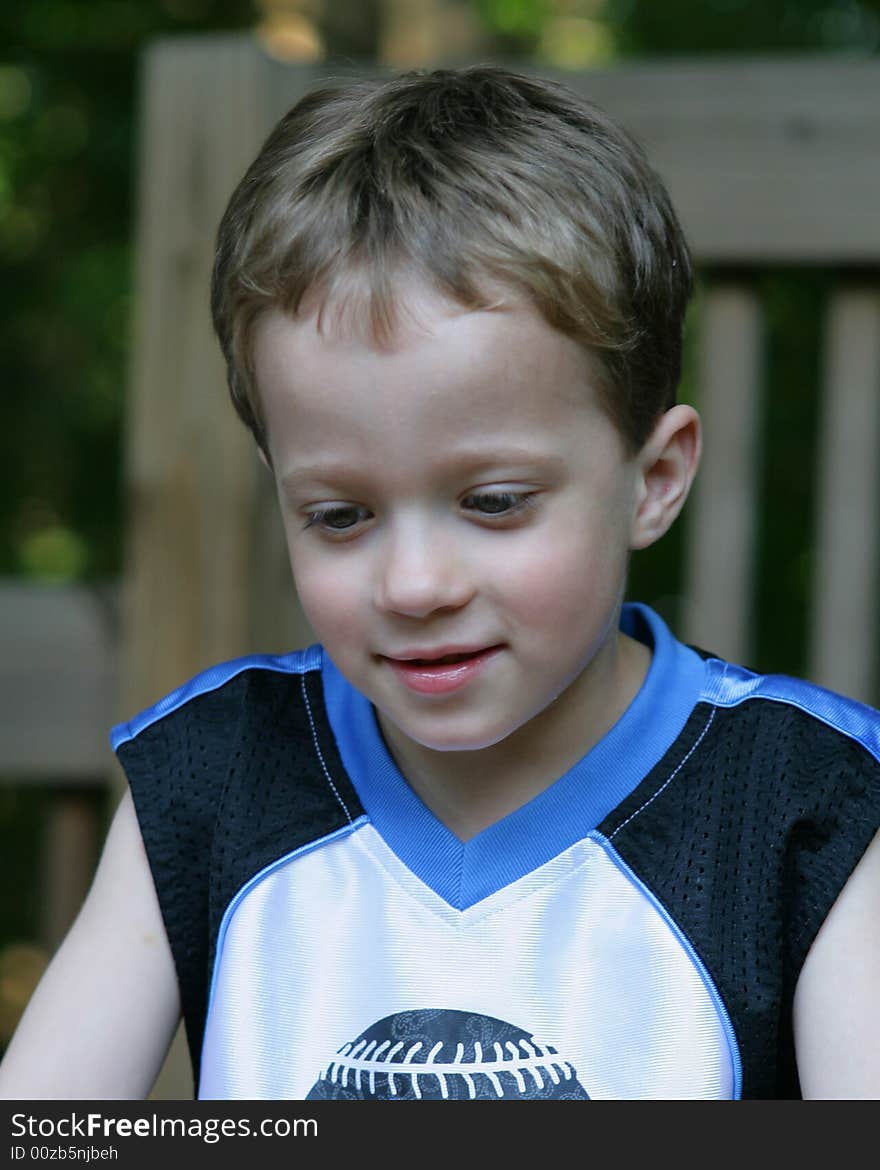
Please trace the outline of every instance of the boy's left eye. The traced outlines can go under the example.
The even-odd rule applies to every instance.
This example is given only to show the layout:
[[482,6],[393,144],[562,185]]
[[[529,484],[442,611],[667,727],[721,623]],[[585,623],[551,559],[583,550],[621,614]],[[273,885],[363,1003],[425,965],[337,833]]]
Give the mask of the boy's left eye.
[[316,527],[328,535],[342,535],[352,532],[370,520],[373,515],[365,508],[355,504],[340,503],[329,504],[311,511],[307,514],[304,526],[305,529]]
[[524,491],[501,490],[497,491],[479,491],[471,492],[462,499],[461,505],[464,510],[474,512],[481,516],[488,517],[506,517],[519,511],[533,502],[533,493]]

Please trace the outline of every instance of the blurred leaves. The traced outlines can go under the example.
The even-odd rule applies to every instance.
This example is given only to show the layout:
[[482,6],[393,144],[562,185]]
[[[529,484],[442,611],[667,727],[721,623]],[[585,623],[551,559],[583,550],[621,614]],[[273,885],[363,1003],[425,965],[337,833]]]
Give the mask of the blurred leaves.
[[500,53],[510,56],[537,56],[561,65],[566,63],[553,56],[553,44],[569,49],[564,30],[593,29],[593,36],[601,36],[605,53],[612,45],[617,56],[673,56],[820,51],[847,51],[865,54],[877,52],[880,45],[880,0],[661,0],[472,0],[476,12]]
[[605,0],[602,13],[615,34],[620,54],[659,54],[675,56],[848,50],[866,54],[876,52],[880,43],[880,3],[876,0],[662,0]]
[[249,0],[8,0],[0,8],[0,479],[0,573],[54,578],[115,575],[121,568],[123,527],[120,464],[129,331],[136,101],[139,55],[150,38],[178,33],[250,27],[255,16]]

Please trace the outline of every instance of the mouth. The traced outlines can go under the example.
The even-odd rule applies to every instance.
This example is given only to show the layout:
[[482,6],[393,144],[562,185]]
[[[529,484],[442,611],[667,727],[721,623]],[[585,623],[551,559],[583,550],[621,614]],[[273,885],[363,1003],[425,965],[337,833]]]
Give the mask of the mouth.
[[421,694],[446,694],[460,689],[475,679],[503,647],[499,644],[470,649],[446,648],[410,652],[394,657],[387,656],[383,658],[407,688]]
[[451,665],[467,661],[485,652],[485,649],[468,651],[452,652],[439,655],[407,656],[394,660],[406,665],[431,667]]
[[430,648],[416,648],[404,650],[400,654],[383,656],[389,662],[407,666],[419,666],[429,668],[455,665],[472,660],[493,652],[501,648],[500,644],[490,644],[477,646],[447,645]]

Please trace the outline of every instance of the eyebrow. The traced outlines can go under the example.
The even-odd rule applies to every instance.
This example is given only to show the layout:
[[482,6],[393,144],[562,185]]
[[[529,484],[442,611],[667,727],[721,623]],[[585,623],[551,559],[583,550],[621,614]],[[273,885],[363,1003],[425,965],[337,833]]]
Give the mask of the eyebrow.
[[318,462],[294,466],[279,476],[279,483],[286,488],[295,487],[301,484],[311,484],[329,485],[341,479],[358,478],[358,473],[349,462],[332,460]]
[[[458,450],[451,453],[443,461],[444,467],[453,473],[467,473],[474,474],[496,468],[531,468],[538,464],[545,470],[553,470],[563,464],[564,460],[554,448],[543,451],[521,447],[501,447],[495,448],[488,446],[479,448]],[[288,488],[306,484],[331,484],[343,479],[347,480],[368,478],[351,462],[329,459],[292,467],[279,477],[281,485]]]

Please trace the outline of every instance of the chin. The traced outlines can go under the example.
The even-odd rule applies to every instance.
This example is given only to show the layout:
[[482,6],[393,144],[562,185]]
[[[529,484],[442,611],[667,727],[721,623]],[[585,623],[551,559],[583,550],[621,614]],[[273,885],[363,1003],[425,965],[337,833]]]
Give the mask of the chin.
[[408,727],[405,721],[399,722],[392,717],[392,721],[402,733],[425,749],[440,752],[473,752],[489,749],[504,741],[518,729],[519,724],[506,724],[502,727],[453,728],[443,731],[421,727]]

